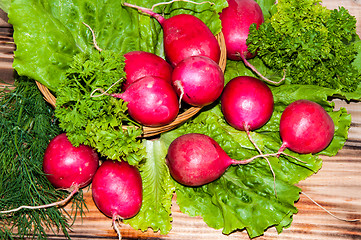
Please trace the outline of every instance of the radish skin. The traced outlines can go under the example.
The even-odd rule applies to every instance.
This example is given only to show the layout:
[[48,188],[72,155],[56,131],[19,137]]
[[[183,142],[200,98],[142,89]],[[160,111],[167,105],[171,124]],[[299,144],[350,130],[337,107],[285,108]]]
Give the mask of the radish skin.
[[131,84],[124,93],[111,94],[111,96],[122,99],[128,103],[128,113],[134,120],[143,125],[153,127],[166,125],[173,121],[177,117],[179,110],[179,103],[177,95],[171,84],[158,77],[147,76]]
[[222,92],[224,84],[224,76],[222,71],[218,64],[208,57],[200,56],[191,56],[181,61],[174,69],[171,79],[174,88],[177,92],[181,99],[183,101],[193,106],[203,107],[212,103],[218,99]]
[[326,148],[331,142],[334,135],[335,127],[332,119],[328,113],[322,108],[322,106],[312,101],[302,99],[294,102],[287,106],[282,115],[280,121],[280,135],[283,142],[279,152],[283,152],[287,148],[295,152],[302,154],[307,154],[311,153],[314,154],[319,152]]
[[54,187],[62,189],[69,189],[73,187],[82,188],[88,185],[91,181],[99,165],[99,157],[95,150],[88,146],[82,144],[75,148],[68,139],[65,132],[51,140],[44,154],[43,165],[43,170],[47,178]]
[[171,65],[166,61],[162,58],[155,54],[149,52],[141,51],[132,51],[124,54],[125,60],[125,65],[124,70],[126,74],[126,79],[122,86],[122,90],[124,91],[128,88],[130,84],[144,77],[148,76],[152,76],[160,78],[170,83],[171,83],[171,74],[173,69]]
[[222,32],[224,36],[227,52],[227,57],[232,60],[236,60],[237,61],[242,60],[242,55],[247,59],[253,58],[257,54],[252,54],[247,50],[247,46],[246,42],[248,37],[249,32],[249,28],[252,24],[261,25],[264,21],[264,17],[261,9],[257,2],[253,0],[227,0],[228,4],[228,7],[224,8],[220,14],[220,18],[222,25]]
[[230,125],[239,130],[248,131],[257,129],[261,127],[271,118],[274,107],[274,102],[273,95],[269,87],[262,81],[256,78],[248,76],[240,76],[234,78],[227,83],[223,91],[221,98],[221,105],[222,111],[226,120]]
[[136,215],[140,209],[142,201],[142,182],[140,174],[136,167],[130,165],[126,162],[122,161],[123,162],[109,160],[105,160],[99,168],[94,177],[92,184],[92,195],[95,203],[102,213],[111,218],[115,215],[117,215],[124,219],[130,218]]

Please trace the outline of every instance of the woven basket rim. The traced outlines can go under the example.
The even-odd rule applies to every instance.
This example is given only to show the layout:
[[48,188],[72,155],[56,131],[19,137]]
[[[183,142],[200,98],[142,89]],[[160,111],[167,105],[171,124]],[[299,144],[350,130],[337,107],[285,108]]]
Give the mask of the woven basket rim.
[[[174,128],[183,123],[198,113],[203,107],[190,107],[185,111],[177,116],[172,122],[166,125],[160,126],[158,127],[142,126],[142,137],[149,137],[157,135],[161,133],[166,132]],[[225,71],[227,58],[226,51],[225,41],[222,31],[216,35],[216,39],[217,39],[220,46],[221,53],[219,63],[219,65],[223,72]],[[56,106],[56,98],[46,86],[37,81],[35,81],[39,89],[43,95],[44,100],[50,104],[54,109]],[[123,126],[123,129],[126,129],[130,126]]]

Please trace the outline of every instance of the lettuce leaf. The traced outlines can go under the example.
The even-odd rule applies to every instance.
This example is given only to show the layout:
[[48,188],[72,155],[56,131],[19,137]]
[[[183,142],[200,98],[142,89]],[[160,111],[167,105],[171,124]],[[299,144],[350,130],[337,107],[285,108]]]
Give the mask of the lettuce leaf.
[[147,160],[140,166],[140,170],[143,181],[143,203],[140,212],[133,218],[128,220],[124,220],[125,223],[129,223],[133,228],[145,231],[150,227],[155,231],[160,231],[161,234],[167,234],[172,228],[171,224],[172,220],[171,213],[171,207],[173,194],[175,189],[175,185],[171,178],[167,167],[164,160],[167,152],[166,144],[158,139],[153,140],[148,140],[142,141],[146,150],[146,154]]
[[11,3],[11,0],[0,0],[0,9],[4,11],[6,13],[8,13]]

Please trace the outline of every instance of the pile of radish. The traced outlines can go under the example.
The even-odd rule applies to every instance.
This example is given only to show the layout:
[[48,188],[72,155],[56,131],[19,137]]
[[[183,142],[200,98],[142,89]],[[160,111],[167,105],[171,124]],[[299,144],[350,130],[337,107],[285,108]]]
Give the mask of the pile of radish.
[[[161,25],[163,29],[163,33],[164,51],[166,60],[150,52],[138,51],[129,52],[124,55],[125,59],[125,65],[124,70],[126,74],[126,79],[122,86],[122,93],[115,93],[110,96],[122,99],[128,103],[128,113],[134,120],[144,126],[155,127],[163,126],[172,122],[178,115],[182,101],[192,106],[201,107],[211,104],[219,98],[223,89],[224,83],[224,78],[222,69],[218,65],[220,58],[221,50],[218,41],[207,26],[198,18],[189,14],[181,14],[167,19],[149,9],[124,2],[124,6],[136,9],[155,18]],[[100,51],[102,51],[94,41],[95,47]],[[95,40],[94,33],[88,25],[86,25],[92,32]]]
[[[128,103],[128,113],[137,122],[145,126],[161,126],[171,123],[177,116],[180,110],[181,102],[192,106],[203,107],[219,100],[225,121],[237,130],[245,131],[259,152],[257,156],[247,159],[239,160],[231,159],[215,140],[203,134],[195,133],[186,134],[177,138],[170,144],[166,158],[166,163],[174,180],[186,186],[199,186],[210,183],[222,176],[229,166],[237,164],[247,164],[258,158],[279,157],[285,148],[301,154],[320,152],[330,144],[334,134],[334,123],[326,111],[317,103],[306,100],[299,100],[288,106],[283,113],[280,122],[280,136],[283,142],[277,153],[263,154],[251,138],[250,131],[258,129],[267,123],[273,114],[274,102],[272,92],[266,83],[257,78],[248,76],[238,76],[225,84],[224,74],[218,63],[220,59],[220,47],[217,40],[206,25],[199,19],[191,15],[181,14],[168,19],[146,8],[124,3],[126,7],[134,8],[157,19],[163,29],[165,59],[150,52],[138,51],[129,52],[124,55],[126,79],[123,83],[121,93],[110,94],[110,97],[120,98]],[[49,180],[56,188],[66,189],[75,193],[92,182],[93,200],[101,212],[113,219],[113,225],[120,238],[120,232],[116,225],[116,221],[133,217],[139,212],[142,204],[142,178],[136,166],[130,166],[127,162],[106,160],[100,164],[97,152],[86,146],[73,147],[64,133],[51,140],[45,153],[43,169]],[[220,14],[226,45],[228,58],[235,60],[242,60],[249,66],[246,59],[253,57],[247,50],[246,42],[249,26],[254,23],[260,25],[264,21],[261,9],[254,0],[228,0],[229,6]],[[247,12],[247,21],[235,21],[235,19],[244,19]],[[318,136],[313,135],[317,130]]]
[[[248,159],[239,160],[231,159],[218,144],[217,142],[208,136],[201,134],[189,134],[183,135],[175,139],[170,145],[166,159],[171,174],[174,179],[180,183],[187,186],[200,186],[211,182],[219,178],[226,170],[230,165],[239,164],[247,164],[257,158],[273,156],[276,157],[282,154],[284,149],[288,148],[295,152],[302,154],[319,152],[326,148],[330,143],[334,134],[334,124],[331,118],[325,110],[317,103],[307,100],[297,100],[289,105],[283,113],[280,122],[280,133],[283,140],[284,141],[278,152],[269,154],[260,154]],[[252,102],[257,101],[251,97],[247,106],[256,110],[259,108],[258,104]],[[245,126],[245,121],[240,113],[240,118],[241,126]],[[322,135],[314,134],[321,130]]]
[[221,94],[224,84],[224,78],[223,73],[219,65],[209,57],[201,55],[193,55],[181,60],[173,67],[165,60],[152,53],[139,51],[131,52],[125,54],[125,66],[124,70],[127,77],[122,87],[125,92],[119,93],[111,94],[112,97],[120,98],[128,103],[128,113],[134,120],[143,125],[153,127],[162,126],[171,123],[178,115],[180,106],[179,102],[183,101],[190,105],[195,106],[202,107],[210,104],[217,100]]
[[[106,95],[124,100],[127,104],[129,115],[137,122],[143,125],[152,127],[161,126],[171,123],[177,116],[182,102],[192,106],[202,107],[213,103],[220,97],[224,86],[224,73],[218,64],[220,57],[220,47],[216,38],[202,21],[192,15],[182,14],[169,19],[164,18],[143,8],[138,8],[154,17],[162,24],[164,32],[164,47],[166,60],[150,52],[134,51],[124,54],[126,78],[121,86],[122,92],[109,94],[101,89],[102,94],[95,96],[92,92],[92,97]],[[121,240],[121,235],[116,222],[136,216],[142,205],[143,192],[141,176],[137,167],[129,165],[126,161],[115,161],[107,159],[100,162],[97,153],[88,146],[82,145],[75,147],[69,141],[65,132],[51,140],[44,156],[43,169],[49,180],[57,189],[72,190],[71,195],[60,203],[65,204],[80,189],[92,183],[92,195],[95,204],[102,213],[112,219],[114,228]],[[102,51],[96,44],[94,34],[91,28],[85,24],[92,31],[95,49]],[[125,6],[135,7],[136,6],[124,3]]]
[[[122,99],[128,103],[128,113],[134,120],[143,125],[153,127],[162,126],[171,123],[178,115],[180,106],[182,101],[192,106],[202,107],[210,104],[217,100],[221,94],[224,84],[224,78],[222,70],[218,64],[220,53],[220,47],[218,42],[215,37],[204,23],[200,20],[192,15],[188,15],[184,14],[173,17],[174,21],[166,20],[156,14],[155,15],[160,23],[164,24],[164,39],[165,41],[164,48],[167,61],[152,53],[140,51],[129,52],[124,55],[125,59],[125,67],[126,79],[122,86],[124,92],[110,95]],[[207,32],[207,37],[200,38],[194,30]],[[135,6],[125,3],[126,6]],[[198,25],[200,29],[193,27]],[[172,31],[166,31],[169,27]],[[189,25],[194,26],[189,29]],[[186,43],[183,39],[187,39]]]

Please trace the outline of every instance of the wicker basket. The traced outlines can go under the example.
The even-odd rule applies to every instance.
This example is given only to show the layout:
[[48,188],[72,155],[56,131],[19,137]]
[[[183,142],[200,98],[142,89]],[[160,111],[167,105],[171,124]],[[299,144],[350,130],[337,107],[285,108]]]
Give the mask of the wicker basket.
[[[158,127],[151,127],[143,126],[143,131],[142,137],[148,137],[157,135],[161,133],[166,132],[174,128],[183,123],[196,114],[201,110],[201,107],[191,107],[185,111],[177,116],[175,120],[168,124]],[[221,53],[219,65],[224,73],[226,65],[226,50],[224,37],[221,31],[216,37],[218,41],[221,48]],[[36,81],[37,86],[43,95],[45,100],[55,108],[56,100],[55,96],[53,95],[47,87],[40,83]],[[124,128],[128,128],[125,125]]]

